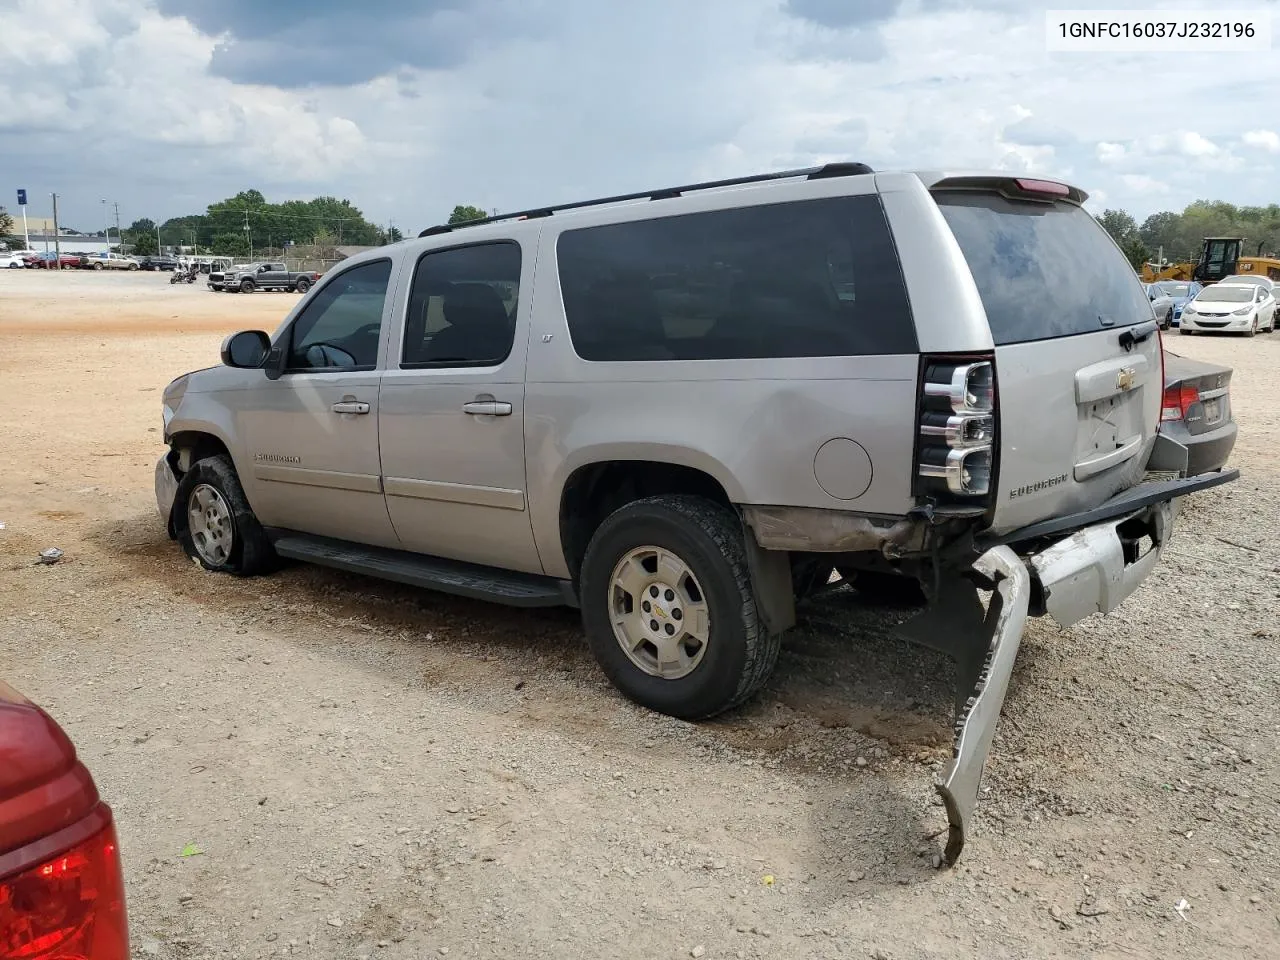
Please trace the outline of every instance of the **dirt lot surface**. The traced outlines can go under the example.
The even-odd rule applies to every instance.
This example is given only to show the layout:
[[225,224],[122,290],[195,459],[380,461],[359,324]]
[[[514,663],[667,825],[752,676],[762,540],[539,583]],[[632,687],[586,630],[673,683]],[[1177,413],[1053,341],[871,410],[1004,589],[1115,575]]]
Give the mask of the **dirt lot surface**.
[[[216,362],[221,336],[240,327],[275,327],[297,295],[231,295],[167,283],[166,276],[0,272],[0,437],[0,675],[49,709],[69,731],[117,814],[125,857],[134,952],[139,957],[885,957],[1279,957],[1280,546],[1280,334],[1243,339],[1168,337],[1172,350],[1232,365],[1241,482],[1194,499],[1161,568],[1117,614],[1063,632],[1046,620],[1029,626],[987,772],[977,829],[958,868],[933,869],[944,819],[929,782],[948,749],[950,664],[887,636],[896,615],[864,607],[848,587],[807,606],[764,695],[716,723],[688,725],[638,710],[613,693],[596,669],[571,611],[521,613],[302,566],[247,582],[199,571],[163,533],[152,494],[152,467],[160,451],[160,389],[176,374]],[[58,565],[36,566],[36,553],[52,545],[67,552]]]

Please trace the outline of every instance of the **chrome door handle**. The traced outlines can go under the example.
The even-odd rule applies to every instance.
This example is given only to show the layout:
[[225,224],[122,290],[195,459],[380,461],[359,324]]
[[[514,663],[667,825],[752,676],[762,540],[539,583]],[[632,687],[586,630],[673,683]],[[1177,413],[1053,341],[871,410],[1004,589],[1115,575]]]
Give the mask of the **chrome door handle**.
[[469,415],[498,416],[510,416],[512,412],[512,406],[510,402],[496,401],[477,401],[468,402],[463,404],[463,411]]
[[350,400],[345,400],[333,403],[331,409],[334,413],[363,415],[370,413],[370,404],[366,402]]

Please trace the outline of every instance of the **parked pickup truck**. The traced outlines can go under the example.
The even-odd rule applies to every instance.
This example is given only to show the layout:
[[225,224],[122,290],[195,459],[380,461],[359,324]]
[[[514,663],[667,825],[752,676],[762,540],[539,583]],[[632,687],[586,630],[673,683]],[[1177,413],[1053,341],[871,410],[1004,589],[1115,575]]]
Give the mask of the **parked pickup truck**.
[[265,262],[233,266],[222,272],[210,272],[208,285],[211,289],[249,293],[258,289],[267,290],[293,290],[304,294],[314,282],[319,279],[320,274],[313,271],[293,272],[288,270],[285,264],[276,262]]

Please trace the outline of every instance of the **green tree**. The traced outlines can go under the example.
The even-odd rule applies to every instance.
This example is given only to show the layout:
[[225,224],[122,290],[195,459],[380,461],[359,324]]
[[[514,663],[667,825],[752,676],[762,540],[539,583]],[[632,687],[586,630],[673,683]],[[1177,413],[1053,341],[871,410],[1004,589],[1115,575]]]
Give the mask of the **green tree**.
[[1118,244],[1122,245],[1138,236],[1138,227],[1134,218],[1124,210],[1107,209],[1096,219]]
[[16,233],[17,227],[14,219],[4,206],[0,206],[0,242],[12,250],[23,249],[26,245],[25,237],[20,233]]
[[142,218],[135,221],[128,227],[123,230],[123,241],[130,246],[134,255],[139,256],[148,256],[158,253],[158,247],[155,222],[148,218]]
[[1127,211],[1107,209],[1096,219],[1115,241],[1135,270],[1140,270],[1151,255],[1141,235],[1135,219]]
[[459,204],[455,206],[448,218],[447,223],[451,225],[458,224],[474,220],[483,219],[489,215],[483,209],[475,206]]

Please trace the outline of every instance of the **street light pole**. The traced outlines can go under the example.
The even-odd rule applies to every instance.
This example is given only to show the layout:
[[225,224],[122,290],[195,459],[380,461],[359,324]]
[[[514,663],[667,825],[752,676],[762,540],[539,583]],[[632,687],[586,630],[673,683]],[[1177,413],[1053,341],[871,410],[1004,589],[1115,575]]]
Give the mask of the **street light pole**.
[[102,232],[106,235],[107,241],[107,259],[111,260],[111,221],[107,215],[107,197],[102,197]]
[[52,200],[52,205],[54,229],[54,236],[56,269],[61,271],[61,260],[58,219],[57,204],[57,193],[51,194]]

